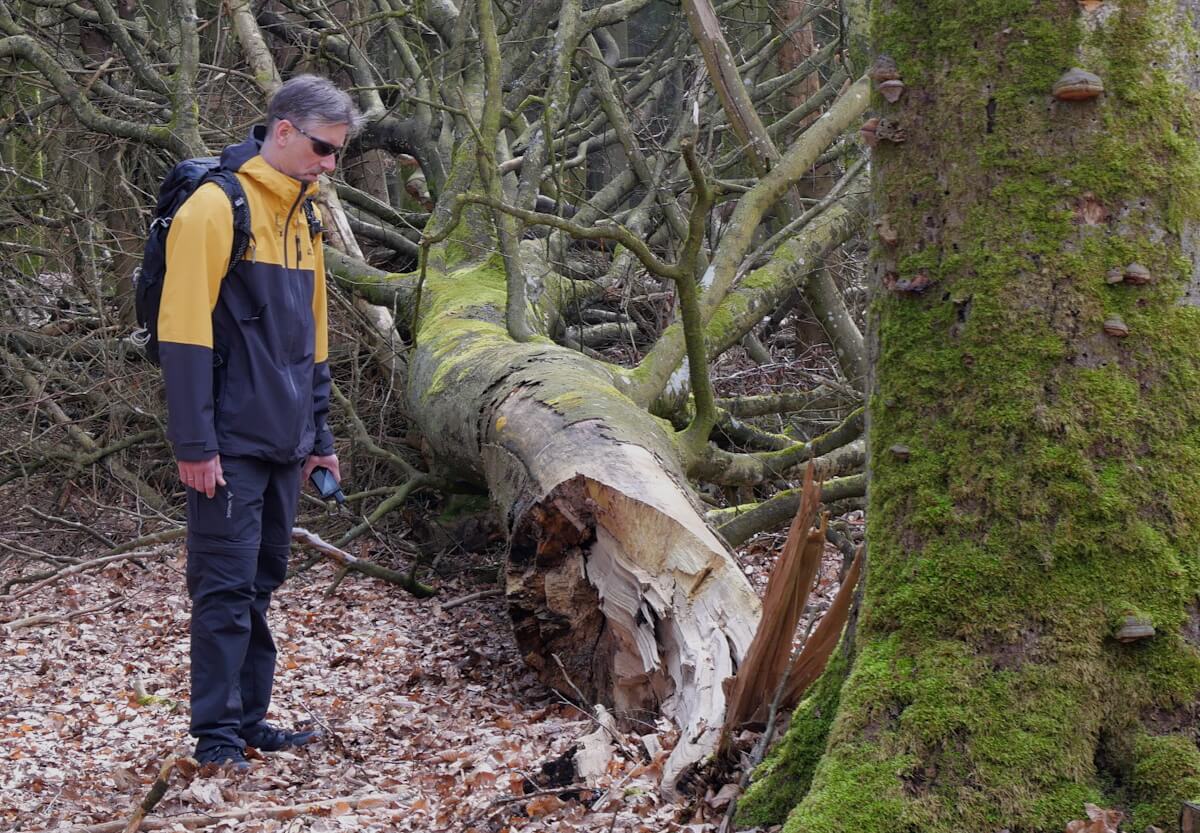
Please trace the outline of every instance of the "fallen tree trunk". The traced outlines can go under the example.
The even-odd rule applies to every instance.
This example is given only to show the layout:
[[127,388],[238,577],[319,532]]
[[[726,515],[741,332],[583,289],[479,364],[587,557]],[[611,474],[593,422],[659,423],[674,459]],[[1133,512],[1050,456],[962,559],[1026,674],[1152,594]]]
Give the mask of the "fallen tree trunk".
[[680,453],[669,427],[617,391],[607,366],[544,340],[518,345],[509,338],[502,321],[505,276],[501,264],[491,261],[428,276],[407,393],[411,409],[444,476],[483,482],[510,532],[506,590],[518,645],[544,682],[563,692],[613,707],[618,713],[661,711],[683,730],[663,776],[669,786],[686,766],[714,750],[726,705],[722,681],[731,675],[753,636],[759,613],[759,600],[722,543],[704,523],[679,466]]

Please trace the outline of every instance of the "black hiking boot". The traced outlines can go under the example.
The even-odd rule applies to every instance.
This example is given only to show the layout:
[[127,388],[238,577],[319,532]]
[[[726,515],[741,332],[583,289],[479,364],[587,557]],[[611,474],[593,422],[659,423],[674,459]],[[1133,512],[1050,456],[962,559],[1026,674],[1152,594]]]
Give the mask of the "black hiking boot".
[[263,752],[275,752],[300,747],[315,742],[321,738],[321,733],[317,730],[288,731],[274,727],[264,721],[247,730],[241,737],[247,745]]
[[251,768],[251,764],[246,758],[242,749],[233,745],[219,745],[209,747],[203,750],[197,750],[195,754],[196,761],[202,766],[212,764],[222,768],[227,767],[237,772],[245,772]]

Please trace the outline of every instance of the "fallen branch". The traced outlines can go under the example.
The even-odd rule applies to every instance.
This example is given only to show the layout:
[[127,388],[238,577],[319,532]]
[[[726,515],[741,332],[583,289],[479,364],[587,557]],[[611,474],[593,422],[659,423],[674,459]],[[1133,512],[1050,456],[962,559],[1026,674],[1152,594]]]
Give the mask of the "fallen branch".
[[30,627],[49,624],[58,624],[88,615],[104,612],[126,601],[127,597],[122,596],[107,603],[96,607],[75,611],[68,614],[40,614],[20,619],[11,620],[0,624],[0,631],[10,632]]
[[431,586],[424,584],[405,574],[357,557],[323,540],[319,535],[303,528],[295,527],[292,531],[292,540],[315,549],[345,568],[399,585],[418,598],[428,598],[436,595],[436,590]]
[[108,555],[115,555],[142,547],[171,542],[185,537],[187,531],[185,527],[168,529],[142,536],[123,543],[115,547]]
[[[0,478],[0,486],[40,470],[54,461],[66,461],[79,470],[95,464],[116,453],[138,444],[161,437],[161,431],[156,428],[131,435],[109,445],[86,452],[76,452],[60,447],[47,448],[42,453],[42,458],[17,468]],[[47,396],[44,401],[53,404],[53,400]]]
[[[277,819],[289,819],[307,815],[320,816],[340,805],[345,805],[352,810],[369,808],[409,800],[414,793],[367,794],[359,797],[343,797],[291,805],[246,807],[199,814],[178,815],[159,819],[147,819],[141,825],[141,830],[156,830],[173,828],[177,826],[192,829],[207,827],[230,821]],[[76,833],[123,833],[127,825],[126,821],[114,821],[77,828]]]
[[[85,459],[95,462],[108,456],[117,448],[123,448],[132,443],[134,436],[107,448],[100,447],[94,438],[82,428],[51,398],[47,398],[40,406],[67,434],[76,444],[86,452]],[[0,358],[9,368],[13,378],[21,382],[33,400],[37,401],[47,394],[46,386],[22,360],[5,349],[0,348]],[[158,493],[141,478],[117,460],[109,460],[108,470],[119,480],[127,485],[148,505],[155,509],[162,509],[162,500]],[[139,442],[142,435],[136,435]]]
[[[49,585],[69,576],[92,569],[103,567],[118,561],[157,557],[165,554],[167,548],[159,548],[148,551],[137,551],[105,556],[76,564],[47,576],[43,576],[40,580],[19,592],[0,596],[0,602],[11,602],[35,592]],[[9,584],[24,582],[28,577],[20,577]]]
[[444,602],[440,606],[443,611],[449,610],[462,605],[485,598],[489,598],[503,595],[505,591],[501,588],[491,588],[463,596],[455,599]]
[[710,446],[703,457],[695,461],[689,468],[688,474],[696,478],[722,484],[752,484],[787,476],[790,470],[816,458],[821,457],[852,443],[862,435],[866,410],[859,408],[848,416],[837,427],[807,442],[797,442],[788,449],[743,454],[730,452]]
[[717,405],[735,417],[748,418],[777,414],[784,414],[825,409],[838,409],[850,405],[857,405],[861,400],[861,395],[849,387],[833,381],[826,380],[811,390],[730,398],[717,400]]
[[194,760],[189,758],[171,757],[160,769],[156,778],[147,794],[134,811],[124,828],[123,833],[137,833],[146,817],[161,800],[165,794],[172,775],[178,767],[185,775],[189,772],[194,773],[196,769],[196,764]]
[[[739,546],[755,534],[781,525],[796,512],[801,500],[801,489],[793,489],[780,492],[766,501],[756,504],[748,504],[706,512],[706,518],[732,547]],[[866,494],[866,475],[861,473],[830,480],[822,484],[820,499],[825,504],[851,497],[857,497]]]

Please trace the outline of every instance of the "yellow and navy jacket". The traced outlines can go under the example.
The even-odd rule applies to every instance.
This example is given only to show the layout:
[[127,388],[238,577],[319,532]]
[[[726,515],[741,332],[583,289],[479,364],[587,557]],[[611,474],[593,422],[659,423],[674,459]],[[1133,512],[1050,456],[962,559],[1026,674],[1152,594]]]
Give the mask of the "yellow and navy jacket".
[[250,457],[283,463],[333,452],[333,438],[326,425],[331,379],[327,363],[327,304],[324,263],[320,235],[312,237],[302,203],[317,192],[317,184],[300,182],[271,167],[259,153],[266,129],[259,125],[247,140],[224,150],[221,165],[235,171],[246,195],[251,221],[252,240],[241,262],[228,269],[233,238],[233,214],[229,199],[216,183],[205,183],[182,205],[172,221],[167,240],[166,267],[158,323],[160,361],[165,382],[168,410],[168,435],[178,460],[199,461],[217,454]]

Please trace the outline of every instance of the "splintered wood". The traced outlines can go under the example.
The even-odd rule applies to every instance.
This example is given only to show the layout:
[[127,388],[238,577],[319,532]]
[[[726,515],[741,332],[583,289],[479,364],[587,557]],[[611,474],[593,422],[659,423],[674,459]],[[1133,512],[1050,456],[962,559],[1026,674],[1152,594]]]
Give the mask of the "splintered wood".
[[824,549],[827,516],[817,519],[820,502],[820,484],[814,481],[811,464],[806,472],[800,505],[790,529],[782,552],[770,575],[760,624],[746,657],[732,683],[725,728],[727,738],[740,724],[764,720],[777,692],[781,692],[778,704],[779,708],[792,708],[823,671],[838,642],[849,613],[854,592],[862,567],[862,550],[858,553],[830,607],[794,659],[792,647],[799,621],[817,579]]

